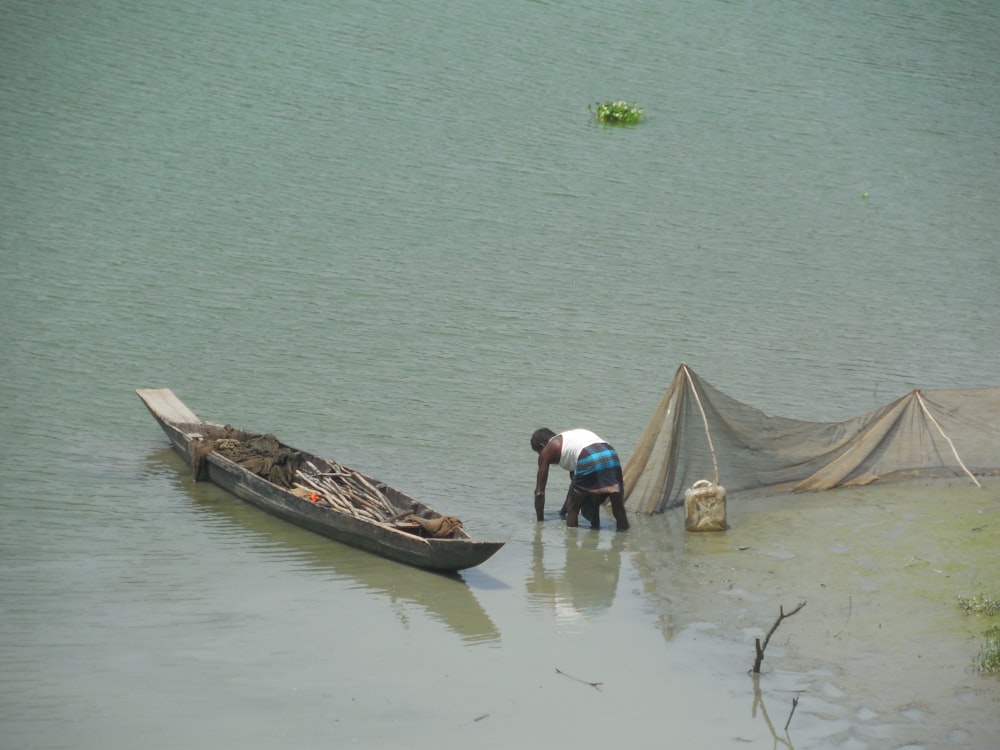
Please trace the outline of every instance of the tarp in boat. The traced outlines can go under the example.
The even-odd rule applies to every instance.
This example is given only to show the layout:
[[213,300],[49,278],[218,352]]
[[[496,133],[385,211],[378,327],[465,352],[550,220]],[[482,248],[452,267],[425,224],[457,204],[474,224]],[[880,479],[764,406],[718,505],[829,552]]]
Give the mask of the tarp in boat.
[[920,477],[960,476],[978,485],[977,476],[1000,476],[1000,387],[966,389],[912,390],[890,403],[847,421],[823,423],[769,416],[720,392],[682,363],[624,468],[626,503],[631,512],[657,513],[683,503],[685,490],[704,478],[723,485],[729,493],[753,491],[760,495],[819,490]]

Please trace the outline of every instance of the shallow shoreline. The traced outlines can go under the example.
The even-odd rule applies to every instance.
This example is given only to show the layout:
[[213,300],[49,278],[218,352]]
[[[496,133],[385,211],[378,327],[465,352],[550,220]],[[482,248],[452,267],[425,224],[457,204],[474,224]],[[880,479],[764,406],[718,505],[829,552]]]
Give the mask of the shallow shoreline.
[[[998,592],[1000,577],[996,552],[1000,544],[1000,484],[994,481],[980,489],[952,483],[903,484],[803,495],[737,500],[729,502],[730,529],[726,533],[698,534],[683,532],[683,516],[677,509],[635,525],[642,549],[635,560],[647,595],[667,613],[660,622],[666,639],[692,627],[707,627],[716,637],[745,645],[747,669],[753,664],[755,637],[762,637],[779,615],[806,601],[805,608],[779,625],[766,652],[760,680],[765,692],[793,692],[801,698],[791,725],[794,730],[808,723],[844,723],[844,728],[828,736],[829,743],[895,740],[905,747],[934,747],[951,744],[983,748],[1000,736],[1000,679],[975,674],[972,665],[991,619],[965,614],[958,606],[957,596]],[[654,552],[658,535],[670,540],[662,555]]]

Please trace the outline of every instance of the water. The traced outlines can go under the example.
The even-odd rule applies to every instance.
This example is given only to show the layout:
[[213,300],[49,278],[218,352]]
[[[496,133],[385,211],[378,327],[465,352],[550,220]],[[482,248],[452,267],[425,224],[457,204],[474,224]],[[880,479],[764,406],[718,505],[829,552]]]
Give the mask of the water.
[[[965,387],[1000,383],[998,155],[1000,13],[988,2],[934,5],[898,1],[877,3],[443,4],[328,3],[0,4],[0,253],[1,434],[3,727],[8,747],[260,746],[455,744],[663,736],[663,706],[688,746],[772,741],[743,679],[744,644],[698,606],[660,632],[676,594],[644,560],[691,561],[658,534],[667,519],[636,519],[630,535],[578,534],[532,521],[533,466],[526,439],[535,426],[594,428],[627,456],[681,361],[717,387],[769,413],[809,419],[845,419],[917,387]],[[503,552],[458,585],[338,547],[190,482],[132,391],[167,385],[204,417],[264,431],[359,467],[464,519],[474,535],[507,540]],[[851,695],[827,698],[838,711],[796,713],[800,744],[916,743],[867,695],[876,730],[844,740],[840,724],[862,723]],[[636,129],[598,127],[586,106],[610,98],[639,102],[648,118]],[[984,736],[937,712],[923,733],[983,748]],[[975,684],[958,703],[995,717],[995,702]],[[750,619],[769,627],[779,585]],[[723,722],[699,723],[708,695]],[[826,668],[792,650],[797,669]]]

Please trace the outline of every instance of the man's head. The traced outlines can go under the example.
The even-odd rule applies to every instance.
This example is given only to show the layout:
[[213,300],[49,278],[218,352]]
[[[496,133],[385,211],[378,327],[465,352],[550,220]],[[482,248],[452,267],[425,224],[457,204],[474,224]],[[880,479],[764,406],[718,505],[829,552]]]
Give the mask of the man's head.
[[535,453],[540,453],[545,446],[556,434],[550,428],[538,428],[532,435],[530,439],[531,448]]

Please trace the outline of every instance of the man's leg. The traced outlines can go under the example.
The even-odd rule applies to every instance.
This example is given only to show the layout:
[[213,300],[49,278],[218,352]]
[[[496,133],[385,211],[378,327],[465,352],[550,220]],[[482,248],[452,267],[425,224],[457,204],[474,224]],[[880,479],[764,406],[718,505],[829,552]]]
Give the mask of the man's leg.
[[563,504],[559,512],[559,516],[564,519],[567,515],[570,502],[570,498],[572,493],[572,487],[570,486]]
[[584,498],[584,496],[572,487],[567,495],[565,506],[566,512],[566,523],[567,527],[578,527],[579,523],[579,514]]
[[600,506],[604,499],[604,496],[585,494],[581,505],[580,514],[590,523],[591,529],[600,529]]
[[629,527],[626,511],[624,506],[623,493],[612,493],[609,497],[611,504],[612,512],[617,524],[617,530],[622,531],[627,530]]

